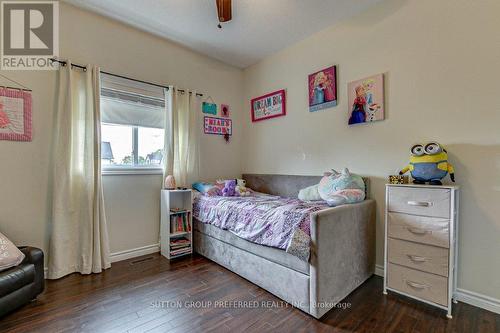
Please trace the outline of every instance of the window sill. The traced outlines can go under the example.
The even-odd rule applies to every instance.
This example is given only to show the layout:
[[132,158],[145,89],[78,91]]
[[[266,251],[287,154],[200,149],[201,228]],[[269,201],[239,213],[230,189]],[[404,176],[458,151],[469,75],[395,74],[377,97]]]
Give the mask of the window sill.
[[104,176],[121,175],[162,175],[163,173],[163,169],[159,168],[116,168],[112,169],[103,169],[102,171],[102,175]]

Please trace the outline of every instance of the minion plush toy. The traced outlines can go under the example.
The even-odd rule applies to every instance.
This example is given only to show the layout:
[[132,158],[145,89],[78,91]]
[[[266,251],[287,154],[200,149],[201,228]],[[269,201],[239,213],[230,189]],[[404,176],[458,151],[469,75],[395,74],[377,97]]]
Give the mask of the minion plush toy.
[[428,181],[430,185],[442,185],[441,179],[442,179],[449,173],[452,181],[455,182],[454,172],[454,168],[448,161],[447,151],[438,143],[434,142],[431,142],[424,145],[420,144],[416,144],[412,146],[411,151],[410,163],[398,173],[402,175],[409,171],[410,171],[414,184],[424,184]]

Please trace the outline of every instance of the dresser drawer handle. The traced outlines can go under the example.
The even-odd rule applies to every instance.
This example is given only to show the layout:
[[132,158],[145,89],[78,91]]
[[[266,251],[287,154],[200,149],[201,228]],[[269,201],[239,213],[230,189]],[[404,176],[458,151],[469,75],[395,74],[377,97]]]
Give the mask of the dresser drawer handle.
[[408,201],[407,204],[411,206],[428,207],[432,205],[432,203],[431,202],[415,201]]
[[407,230],[412,233],[418,235],[422,235],[431,234],[432,232],[433,231],[418,228],[414,228],[408,227]]
[[407,280],[405,280],[406,284],[411,287],[418,289],[424,289],[429,288],[429,286],[424,284],[422,284],[415,282]]
[[407,256],[410,260],[414,262],[418,262],[419,263],[428,261],[428,258],[420,256],[414,255],[412,255],[408,254]]

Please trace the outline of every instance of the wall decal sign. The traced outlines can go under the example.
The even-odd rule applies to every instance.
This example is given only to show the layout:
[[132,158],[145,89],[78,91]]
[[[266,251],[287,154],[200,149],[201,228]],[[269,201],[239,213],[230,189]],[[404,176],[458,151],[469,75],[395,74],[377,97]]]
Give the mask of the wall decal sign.
[[217,113],[217,104],[214,103],[204,102],[202,104],[202,112],[206,114],[211,114],[216,115]]
[[380,120],[384,120],[384,94],[383,73],[366,78],[348,83],[348,89],[349,125],[372,122]]
[[337,105],[337,93],[336,70],[336,66],[332,66],[309,75],[308,78],[309,102],[309,111],[312,112],[332,107]]
[[5,88],[0,87],[0,140],[21,141],[32,141],[32,103],[31,92],[21,90]]
[[224,135],[228,134],[230,137],[232,134],[232,119],[204,116],[204,133],[207,134]]
[[262,120],[286,115],[286,105],[285,90],[280,90],[252,99],[251,102],[251,113],[252,121],[254,122]]

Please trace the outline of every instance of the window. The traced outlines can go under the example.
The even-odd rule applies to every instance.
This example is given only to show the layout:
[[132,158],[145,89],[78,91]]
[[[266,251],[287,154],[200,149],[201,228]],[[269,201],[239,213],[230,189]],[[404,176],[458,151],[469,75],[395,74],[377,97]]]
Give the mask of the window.
[[161,169],[163,164],[164,126],[164,118],[166,101],[163,88],[110,75],[102,74],[101,81],[101,138],[102,166],[104,171],[133,172],[142,170]]
[[101,150],[102,166],[114,166],[125,165],[132,166],[130,158],[133,154],[133,133],[134,127],[130,126],[103,123],[101,126],[101,134],[102,146]]

